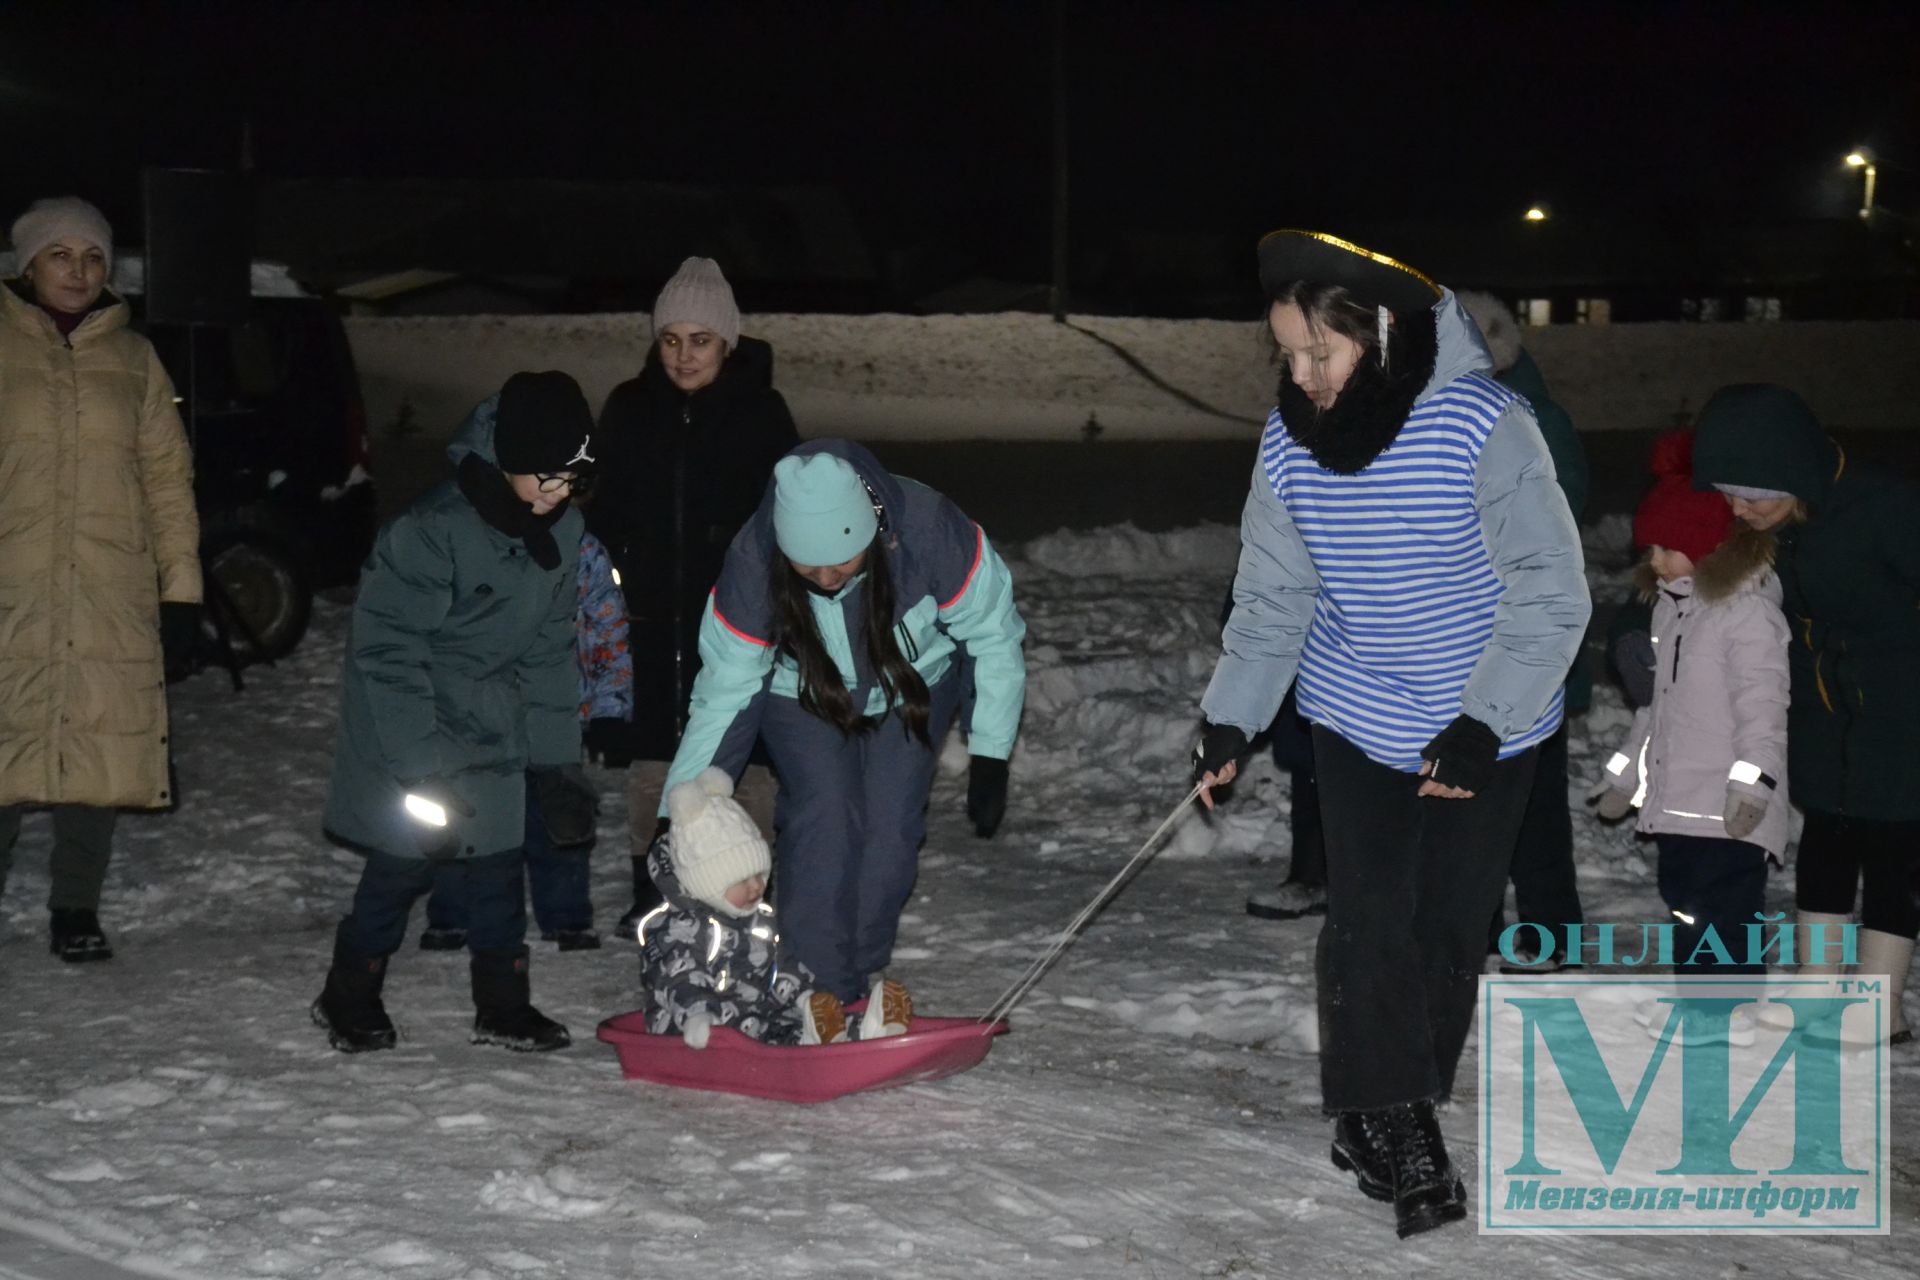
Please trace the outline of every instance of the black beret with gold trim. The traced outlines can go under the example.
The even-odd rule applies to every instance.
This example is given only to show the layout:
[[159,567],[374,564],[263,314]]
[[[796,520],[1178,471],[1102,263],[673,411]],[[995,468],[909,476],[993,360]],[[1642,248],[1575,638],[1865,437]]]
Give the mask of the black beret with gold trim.
[[1276,296],[1283,287],[1295,281],[1344,286],[1358,303],[1370,307],[1384,306],[1395,312],[1414,312],[1430,308],[1441,296],[1441,287],[1423,273],[1392,258],[1322,232],[1286,229],[1269,232],[1259,242],[1257,252],[1261,285],[1270,298]]

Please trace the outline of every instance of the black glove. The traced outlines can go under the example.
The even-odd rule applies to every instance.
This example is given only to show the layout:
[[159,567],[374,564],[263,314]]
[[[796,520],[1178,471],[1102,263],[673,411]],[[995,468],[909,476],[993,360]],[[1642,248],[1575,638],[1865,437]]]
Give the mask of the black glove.
[[1490,784],[1501,741],[1491,728],[1474,718],[1461,713],[1421,751],[1421,756],[1433,765],[1426,778],[1437,783],[1478,794]]
[[556,848],[575,848],[593,843],[596,833],[597,795],[579,765],[542,766],[528,771],[547,834]]
[[163,602],[160,606],[160,632],[165,670],[170,673],[180,673],[188,670],[201,642],[202,607],[199,603]]
[[462,841],[459,819],[473,817],[475,809],[463,800],[443,778],[430,777],[404,785],[403,806],[416,842],[422,854],[430,859],[452,858],[459,853]]
[[1208,774],[1217,774],[1230,763],[1236,763],[1247,754],[1249,743],[1248,735],[1235,725],[1203,724],[1202,736],[1192,755],[1192,781],[1198,783]]
[[987,838],[994,835],[1004,817],[1007,804],[1009,770],[1008,761],[982,756],[972,756],[970,762],[966,812],[978,837]]
[[608,768],[621,769],[629,767],[633,759],[629,722],[623,719],[597,717],[590,720],[582,735],[583,746],[590,761],[595,761]]

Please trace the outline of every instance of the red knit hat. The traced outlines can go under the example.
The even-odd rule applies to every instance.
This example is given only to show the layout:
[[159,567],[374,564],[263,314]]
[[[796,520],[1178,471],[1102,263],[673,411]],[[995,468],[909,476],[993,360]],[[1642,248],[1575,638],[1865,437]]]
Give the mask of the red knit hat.
[[1637,548],[1659,546],[1682,553],[1697,563],[1721,544],[1733,523],[1730,508],[1723,496],[1714,491],[1698,492],[1692,488],[1692,430],[1671,432],[1656,441],[1649,468],[1656,477],[1654,487],[1638,506],[1633,520],[1633,539]]

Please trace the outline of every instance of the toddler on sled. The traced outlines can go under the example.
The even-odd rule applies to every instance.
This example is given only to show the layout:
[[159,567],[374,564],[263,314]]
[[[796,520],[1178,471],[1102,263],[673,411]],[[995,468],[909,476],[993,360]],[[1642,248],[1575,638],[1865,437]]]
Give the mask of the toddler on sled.
[[904,1034],[913,1013],[905,986],[893,980],[875,981],[864,1013],[849,1012],[833,993],[816,989],[814,975],[796,959],[781,956],[774,909],[764,898],[772,855],[756,824],[733,798],[733,780],[721,769],[709,768],[668,792],[669,828],[651,845],[647,868],[665,901],[640,922],[645,1024],[652,1035],[679,1032],[690,1048],[704,1049],[713,1026],[725,1026],[769,1045],[818,1045]]

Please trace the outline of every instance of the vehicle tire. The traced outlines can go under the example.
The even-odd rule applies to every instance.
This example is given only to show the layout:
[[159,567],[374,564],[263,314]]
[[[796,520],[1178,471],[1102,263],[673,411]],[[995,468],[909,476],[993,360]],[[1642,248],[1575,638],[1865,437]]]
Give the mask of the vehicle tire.
[[209,644],[217,647],[218,627],[223,623],[235,658],[243,665],[285,657],[299,644],[310,622],[313,592],[307,574],[291,551],[271,534],[244,528],[218,532],[208,539],[201,558],[207,579],[206,602]]

